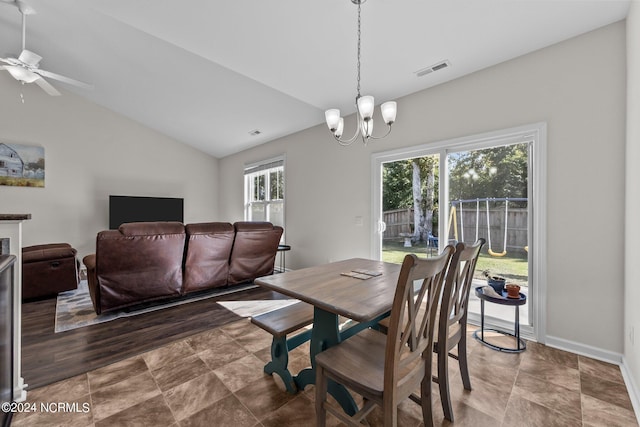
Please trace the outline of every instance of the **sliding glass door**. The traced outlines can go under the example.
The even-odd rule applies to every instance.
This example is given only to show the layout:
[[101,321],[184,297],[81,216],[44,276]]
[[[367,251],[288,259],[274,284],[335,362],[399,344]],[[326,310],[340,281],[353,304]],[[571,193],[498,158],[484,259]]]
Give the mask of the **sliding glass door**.
[[[375,154],[372,158],[373,214],[377,220],[372,247],[372,257],[390,262],[401,262],[406,253],[415,253],[420,256],[430,256],[439,252],[448,244],[463,242],[470,244],[480,238],[487,240],[476,268],[475,282],[477,286],[487,285],[486,276],[503,276],[507,282],[519,284],[523,293],[528,294],[528,304],[520,308],[520,321],[523,334],[542,341],[544,334],[544,297],[545,293],[544,236],[544,158],[546,126],[539,124]],[[513,328],[514,316],[513,307],[486,304],[485,309],[485,322],[494,327]],[[479,322],[480,303],[471,291],[469,320]]]
[[[447,150],[447,175],[448,185],[447,204],[449,211],[446,228],[448,240],[470,244],[482,237],[486,242],[476,266],[474,286],[486,285],[487,277],[504,279],[508,283],[518,284],[525,295],[529,294],[529,206],[529,173],[531,141],[504,145],[497,141],[495,145],[480,149]],[[510,306],[486,304],[485,314],[497,321],[514,324],[514,309]],[[469,309],[470,316],[474,317],[480,315],[480,301],[471,291]],[[527,304],[519,310],[521,325],[533,324]]]

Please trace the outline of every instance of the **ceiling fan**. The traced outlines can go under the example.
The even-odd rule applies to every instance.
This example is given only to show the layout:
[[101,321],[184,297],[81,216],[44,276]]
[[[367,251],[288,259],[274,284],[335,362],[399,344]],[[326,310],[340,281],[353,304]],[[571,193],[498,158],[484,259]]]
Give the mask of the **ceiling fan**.
[[17,80],[24,84],[27,83],[35,83],[47,93],[52,96],[57,96],[61,95],[59,91],[52,86],[44,77],[86,89],[94,89],[92,85],[79,81],[51,72],[40,69],[39,66],[42,57],[26,49],[26,16],[37,12],[30,6],[21,0],[0,0],[6,3],[15,5],[19,10],[22,15],[22,50],[18,58],[9,57],[7,58],[0,58],[0,62],[7,65],[0,65],[0,70],[6,70]]

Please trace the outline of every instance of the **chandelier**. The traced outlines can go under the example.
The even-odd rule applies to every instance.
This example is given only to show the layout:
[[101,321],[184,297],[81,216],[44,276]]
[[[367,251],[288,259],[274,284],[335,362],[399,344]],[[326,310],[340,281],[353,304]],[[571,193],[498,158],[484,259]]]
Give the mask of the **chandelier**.
[[384,121],[387,126],[387,130],[385,134],[377,137],[373,135],[373,116],[375,104],[373,96],[361,96],[360,90],[361,46],[361,4],[367,0],[350,0],[359,7],[358,8],[357,35],[357,95],[355,99],[357,122],[356,130],[353,136],[349,139],[342,140],[344,124],[344,120],[340,115],[340,109],[330,109],[325,112],[325,116],[327,125],[336,140],[342,145],[349,145],[355,141],[359,135],[360,135],[365,146],[370,139],[381,139],[385,137],[390,133],[392,125],[396,119],[397,106],[396,102],[392,101],[386,102],[381,105],[381,113]]

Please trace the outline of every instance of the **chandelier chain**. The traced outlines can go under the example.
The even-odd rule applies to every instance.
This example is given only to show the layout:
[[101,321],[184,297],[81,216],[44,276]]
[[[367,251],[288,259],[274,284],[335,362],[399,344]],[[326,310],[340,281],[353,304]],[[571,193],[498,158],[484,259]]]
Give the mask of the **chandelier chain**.
[[357,98],[360,98],[361,95],[360,90],[360,81],[361,59],[360,61],[361,53],[361,2],[358,2],[358,20],[357,43]]

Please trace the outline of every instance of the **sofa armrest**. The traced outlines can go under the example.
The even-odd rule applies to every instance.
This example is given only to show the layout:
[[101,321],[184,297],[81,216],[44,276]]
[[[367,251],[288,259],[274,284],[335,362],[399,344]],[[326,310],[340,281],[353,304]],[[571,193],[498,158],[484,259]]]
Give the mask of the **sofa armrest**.
[[83,263],[86,267],[87,268],[87,272],[89,272],[89,270],[93,270],[95,274],[96,260],[96,256],[95,254],[91,254],[86,256],[83,259]]
[[96,254],[91,254],[83,257],[83,262],[86,267],[87,271],[87,277],[88,287],[93,306],[97,314],[101,314],[100,294],[98,285],[97,281],[96,270]]

